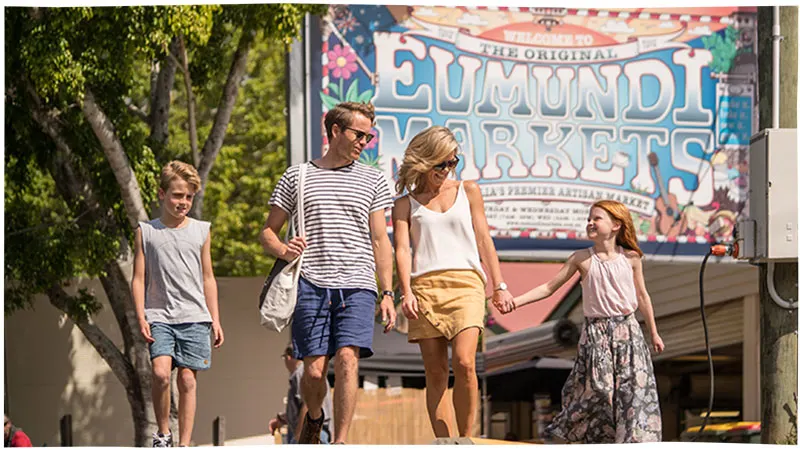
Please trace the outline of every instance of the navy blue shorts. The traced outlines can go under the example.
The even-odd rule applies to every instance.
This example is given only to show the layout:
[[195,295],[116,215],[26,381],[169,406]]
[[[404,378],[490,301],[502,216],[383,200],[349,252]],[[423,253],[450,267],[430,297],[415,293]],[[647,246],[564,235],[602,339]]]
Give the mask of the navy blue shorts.
[[295,358],[300,359],[310,356],[326,356],[333,357],[338,349],[349,346],[359,347],[359,358],[367,358],[373,355],[372,347],[376,306],[376,293],[368,289],[331,289],[319,287],[301,277],[299,281],[298,296],[292,323],[292,340]]

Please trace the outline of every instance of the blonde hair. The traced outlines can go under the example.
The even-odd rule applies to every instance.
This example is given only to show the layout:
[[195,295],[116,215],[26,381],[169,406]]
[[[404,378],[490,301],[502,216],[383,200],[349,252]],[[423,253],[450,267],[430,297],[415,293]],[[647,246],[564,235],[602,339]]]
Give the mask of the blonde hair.
[[[403,160],[397,174],[396,191],[399,195],[406,189],[411,190],[419,187],[425,174],[435,166],[448,160],[453,152],[458,150],[458,143],[450,130],[441,126],[433,126],[422,131],[413,138],[406,149]],[[456,170],[452,167],[451,171]]]
[[592,208],[596,207],[602,209],[608,213],[610,217],[621,225],[621,227],[615,239],[616,244],[626,249],[635,251],[640,257],[644,256],[643,252],[638,245],[638,241],[631,214],[627,207],[623,204],[617,201],[611,200],[603,200],[593,203]]
[[179,161],[175,160],[166,164],[162,169],[160,181],[160,187],[163,191],[167,191],[173,178],[179,177],[188,183],[192,189],[196,192],[200,191],[202,183],[201,184],[201,179],[196,169],[192,165]]

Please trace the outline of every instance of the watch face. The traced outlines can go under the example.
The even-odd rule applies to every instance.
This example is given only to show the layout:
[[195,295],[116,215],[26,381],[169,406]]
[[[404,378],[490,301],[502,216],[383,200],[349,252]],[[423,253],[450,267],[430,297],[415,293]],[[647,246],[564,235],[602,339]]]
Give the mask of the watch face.
[[503,282],[501,282],[498,286],[496,290],[506,290],[507,288],[507,284]]

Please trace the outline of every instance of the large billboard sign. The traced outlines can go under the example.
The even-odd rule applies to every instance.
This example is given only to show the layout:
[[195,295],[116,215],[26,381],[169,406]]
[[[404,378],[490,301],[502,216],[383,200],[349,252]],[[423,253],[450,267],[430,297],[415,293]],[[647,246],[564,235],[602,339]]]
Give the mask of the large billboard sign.
[[755,8],[720,7],[675,9],[661,8],[603,9],[393,6],[333,6],[311,38],[321,40],[320,52],[311,56],[319,68],[311,119],[319,120],[320,148],[311,150],[315,157],[326,150],[321,118],[339,101],[371,101],[376,109],[375,138],[361,156],[362,161],[380,168],[393,181],[410,137],[431,125],[444,125],[454,132],[463,153],[456,177],[479,182],[484,197],[488,221],[498,249],[508,257],[548,259],[587,245],[584,228],[589,204],[602,198],[617,199],[630,207],[644,252],[663,258],[703,255],[709,242],[730,239],[732,228],[747,199],[747,149],[750,135],[757,131]]

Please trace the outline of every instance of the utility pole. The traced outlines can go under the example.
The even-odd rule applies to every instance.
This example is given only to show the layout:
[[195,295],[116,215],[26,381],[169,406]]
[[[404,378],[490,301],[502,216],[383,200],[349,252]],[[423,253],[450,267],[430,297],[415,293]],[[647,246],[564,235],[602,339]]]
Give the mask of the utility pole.
[[[798,365],[797,352],[798,308],[788,309],[779,306],[772,298],[768,289],[767,264],[759,264],[759,285],[761,316],[761,411],[762,421],[761,442],[765,444],[797,444],[797,399]],[[773,49],[774,7],[758,7],[758,34],[759,110],[760,129],[773,128],[797,128],[798,36],[798,8],[781,6],[779,10],[780,34],[783,38],[780,43],[779,84],[780,99],[779,104],[773,104]],[[796,262],[774,263],[774,286],[780,298],[798,300],[798,266]],[[778,108],[779,116],[778,124],[773,123],[773,108]],[[761,199],[750,199],[751,203]]]

